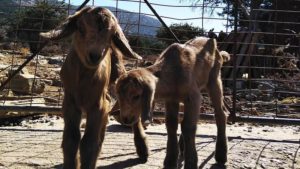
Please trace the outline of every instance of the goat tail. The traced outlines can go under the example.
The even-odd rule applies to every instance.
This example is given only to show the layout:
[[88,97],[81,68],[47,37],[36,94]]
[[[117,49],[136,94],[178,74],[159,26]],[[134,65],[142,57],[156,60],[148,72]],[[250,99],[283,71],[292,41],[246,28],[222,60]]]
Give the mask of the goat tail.
[[223,60],[223,62],[228,62],[230,59],[230,54],[228,52],[224,51],[220,51],[220,55],[222,56]]

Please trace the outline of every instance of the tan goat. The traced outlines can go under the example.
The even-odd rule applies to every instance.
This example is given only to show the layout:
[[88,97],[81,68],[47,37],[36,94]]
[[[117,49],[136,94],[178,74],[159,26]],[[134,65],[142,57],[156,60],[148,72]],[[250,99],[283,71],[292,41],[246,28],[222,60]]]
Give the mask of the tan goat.
[[[108,93],[108,85],[117,78],[119,74],[125,71],[122,61],[122,56],[134,58],[140,58],[131,49],[114,15],[107,9],[98,7],[96,8],[87,7],[69,17],[66,22],[56,29],[40,35],[50,40],[58,40],[72,35],[73,39],[72,45],[69,53],[61,69],[61,78],[64,87],[63,114],[65,124],[64,128],[62,146],[64,158],[63,168],[68,169],[73,169],[77,168],[88,169],[94,169],[96,164],[97,157],[100,151],[103,142],[108,118],[109,104],[107,99]],[[81,139],[80,127],[81,117],[84,112],[87,116],[85,132],[83,138]],[[149,156],[145,145],[142,150],[138,149],[137,152],[144,152],[143,156]],[[144,138],[136,136],[144,142]]]
[[[178,147],[180,147],[181,154],[185,161],[184,168],[197,168],[197,154],[195,146],[195,136],[200,104],[201,90],[206,89],[210,96],[215,112],[215,117],[217,125],[217,139],[215,155],[217,163],[224,164],[227,160],[226,114],[225,116],[226,107],[223,104],[223,98],[222,83],[220,75],[220,71],[223,63],[230,58],[229,54],[225,51],[219,52],[217,48],[216,40],[203,37],[198,37],[183,44],[176,43],[169,46],[160,56],[152,66],[132,70],[120,77],[117,81],[116,89],[121,111],[120,116],[122,121],[129,125],[139,123],[140,119],[144,122],[152,119],[151,110],[153,99],[158,98],[164,100],[166,109],[166,125],[168,134],[167,149],[167,153],[164,162],[164,168],[177,168],[177,161],[179,152]],[[178,111],[180,102],[184,102],[184,117],[181,124],[182,136],[181,145],[178,146],[177,136],[178,120]]]

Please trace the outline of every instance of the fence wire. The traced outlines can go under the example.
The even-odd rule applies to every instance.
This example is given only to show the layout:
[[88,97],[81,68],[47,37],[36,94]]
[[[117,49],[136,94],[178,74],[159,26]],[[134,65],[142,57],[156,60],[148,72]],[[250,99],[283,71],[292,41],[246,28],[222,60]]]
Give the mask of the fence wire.
[[[236,114],[241,117],[254,117],[289,118],[300,119],[300,74],[299,70],[300,64],[300,2],[296,0],[287,0],[288,4],[275,0],[271,0],[266,3],[248,0],[250,5],[246,7],[237,4],[237,8],[231,3],[217,5],[206,1],[197,1],[197,3],[172,3],[153,1],[148,1],[167,24],[182,43],[195,36],[206,36],[217,39],[219,49],[228,51],[231,55],[231,60],[223,66],[222,73],[225,97],[225,101]],[[76,0],[41,0],[37,1],[29,0],[4,0],[0,6],[0,82],[2,82],[40,45],[41,40],[37,34],[51,29],[58,25],[64,18],[74,13],[78,5],[84,1]],[[58,42],[52,42],[43,49],[36,58],[29,63],[6,87],[0,94],[1,116],[11,116],[12,112],[59,112],[62,103],[63,89],[59,76],[59,72],[69,48],[70,39]],[[149,9],[145,2],[140,0],[111,0],[106,2],[108,8],[115,13],[134,50],[147,60],[144,64],[152,63],[162,50],[175,41],[173,37],[168,34],[166,30]],[[204,94],[203,104],[200,108],[202,114],[209,114],[213,112],[207,95]],[[103,6],[104,2],[97,0],[91,0],[87,6]],[[130,69],[135,68],[135,64],[128,61],[126,67]],[[159,103],[155,106],[158,111],[163,110],[163,105]],[[236,21],[233,15],[233,11],[238,11]],[[226,11],[230,14],[221,14]]]

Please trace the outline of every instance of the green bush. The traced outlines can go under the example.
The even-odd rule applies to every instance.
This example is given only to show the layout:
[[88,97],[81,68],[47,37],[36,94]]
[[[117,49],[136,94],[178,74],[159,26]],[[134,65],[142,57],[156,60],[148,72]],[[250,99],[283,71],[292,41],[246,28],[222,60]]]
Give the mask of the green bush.
[[[204,34],[204,30],[198,27],[192,26],[191,24],[185,23],[183,24],[174,24],[170,25],[170,28],[181,42],[183,43],[197,36],[203,36]],[[169,45],[175,42],[176,42],[173,36],[163,27],[161,27],[158,31],[156,36],[163,42],[167,45]]]
[[28,43],[31,52],[35,52],[38,48],[41,40],[39,34],[39,33],[43,31],[47,31],[56,27],[61,21],[67,17],[67,11],[65,7],[65,3],[60,1],[55,0],[49,1],[40,0],[36,0],[35,5],[26,8],[20,11],[16,12],[15,17],[15,21],[13,27],[16,29],[17,37],[24,42]]

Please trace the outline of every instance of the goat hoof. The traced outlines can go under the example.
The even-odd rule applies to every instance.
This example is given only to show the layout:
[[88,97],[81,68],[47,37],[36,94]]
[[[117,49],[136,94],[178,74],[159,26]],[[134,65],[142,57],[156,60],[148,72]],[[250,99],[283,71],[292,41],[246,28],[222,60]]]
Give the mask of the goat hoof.
[[147,148],[147,146],[144,150],[143,148],[143,151],[137,151],[138,156],[140,160],[142,163],[146,163],[149,156],[149,152]]
[[162,169],[177,169],[177,166],[164,166],[164,168]]
[[227,157],[225,156],[217,155],[216,154],[215,159],[218,165],[225,165],[225,164],[227,161]]
[[170,161],[166,162],[165,160],[164,164],[164,168],[162,169],[177,169],[178,168],[177,164],[179,163],[175,160],[176,161],[172,160],[174,161]]
[[213,164],[210,168],[211,169],[226,169],[227,168],[226,165],[222,164],[215,163],[217,164]]
[[139,161],[142,163],[146,163],[148,159],[148,156],[144,156],[146,157],[139,157]]

